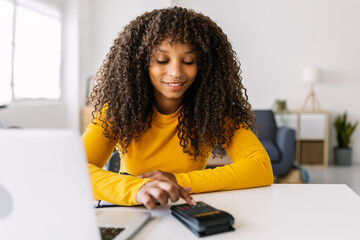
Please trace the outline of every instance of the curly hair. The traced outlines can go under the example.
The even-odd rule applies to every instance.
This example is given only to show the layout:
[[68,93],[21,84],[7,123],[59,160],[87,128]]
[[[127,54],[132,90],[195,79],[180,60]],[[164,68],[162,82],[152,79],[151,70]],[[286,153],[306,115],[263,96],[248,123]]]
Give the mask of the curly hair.
[[208,17],[189,9],[174,7],[144,13],[128,24],[114,41],[113,45],[93,81],[93,87],[88,100],[95,108],[92,114],[94,118],[103,112],[103,116],[100,120],[106,137],[110,140],[120,145],[120,150],[126,154],[129,143],[134,140],[140,140],[142,134],[151,127],[154,101],[153,90],[149,75],[149,68],[154,51],[164,39],[169,39],[173,43],[190,43],[194,48],[198,66],[197,74],[194,82],[185,93],[178,122],[178,132],[179,142],[184,152],[190,154],[195,160],[204,158],[211,151],[216,155],[225,156],[225,151],[222,146],[227,147],[231,141],[235,130],[244,127],[254,130],[256,125],[246,91],[242,84],[240,64],[230,43],[220,27]]

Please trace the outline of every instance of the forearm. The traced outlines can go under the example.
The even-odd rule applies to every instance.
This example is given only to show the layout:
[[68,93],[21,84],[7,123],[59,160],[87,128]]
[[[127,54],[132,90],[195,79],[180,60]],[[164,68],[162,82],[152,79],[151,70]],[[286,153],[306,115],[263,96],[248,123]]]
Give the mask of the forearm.
[[270,159],[267,153],[257,138],[251,130],[244,127],[235,131],[231,142],[225,149],[230,158],[234,163],[213,169],[201,170],[186,173],[174,174],[180,186],[188,186],[192,187],[194,193],[206,192],[213,191],[238,189],[265,186],[272,184],[273,180],[273,174]]
[[136,200],[136,195],[138,191],[143,185],[152,179],[143,179],[132,176],[124,175],[119,174],[104,170],[100,168],[95,165],[89,163],[90,178],[94,196],[94,198],[98,200],[102,200],[119,205],[137,205],[138,203]]
[[228,190],[257,187],[270,185],[273,181],[273,175],[270,160],[265,156],[263,157],[250,158],[237,161],[231,164],[213,169],[200,170],[184,173],[175,174],[178,184],[184,187],[188,186],[192,187],[192,193],[209,192],[211,191]]

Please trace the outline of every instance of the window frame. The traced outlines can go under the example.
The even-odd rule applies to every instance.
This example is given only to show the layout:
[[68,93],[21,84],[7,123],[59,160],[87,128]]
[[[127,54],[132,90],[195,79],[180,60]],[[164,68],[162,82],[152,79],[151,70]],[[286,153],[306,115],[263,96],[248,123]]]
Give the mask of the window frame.
[[[12,28],[11,45],[10,43],[11,51],[11,72],[10,85],[11,97],[10,102],[4,105],[30,102],[33,103],[43,103],[47,102],[52,103],[61,102],[63,98],[63,80],[62,76],[63,62],[63,26],[60,8],[60,6],[58,10],[58,16],[55,16],[55,14],[50,14],[49,12],[40,10],[39,8],[33,7],[29,4],[24,4],[16,0],[2,0],[8,2],[13,5],[13,16],[11,30]],[[17,8],[20,6],[26,9],[51,18],[58,19],[60,23],[60,50],[59,83],[60,92],[59,97],[55,98],[38,97],[34,98],[28,98],[26,97],[16,98],[15,95],[14,77],[15,65],[16,33],[17,21]]]

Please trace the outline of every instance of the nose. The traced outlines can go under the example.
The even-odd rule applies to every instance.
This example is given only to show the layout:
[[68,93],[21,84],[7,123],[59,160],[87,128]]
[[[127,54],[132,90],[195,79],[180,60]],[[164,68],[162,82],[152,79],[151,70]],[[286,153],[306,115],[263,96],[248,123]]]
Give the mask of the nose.
[[182,72],[181,65],[180,63],[174,61],[173,63],[169,65],[168,72],[169,76],[175,80],[180,80],[181,76],[182,76]]

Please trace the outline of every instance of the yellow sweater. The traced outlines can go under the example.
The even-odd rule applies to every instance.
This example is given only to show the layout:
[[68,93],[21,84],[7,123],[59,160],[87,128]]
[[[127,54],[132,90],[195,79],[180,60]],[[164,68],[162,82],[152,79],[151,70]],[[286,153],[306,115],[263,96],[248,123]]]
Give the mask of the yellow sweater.
[[226,151],[233,163],[225,166],[204,170],[207,161],[193,161],[188,154],[183,153],[177,134],[177,127],[180,110],[170,115],[162,115],[154,108],[152,127],[142,136],[140,141],[134,141],[129,145],[127,154],[121,157],[121,172],[126,172],[134,176],[123,175],[107,171],[102,169],[111,155],[114,147],[103,134],[103,129],[99,120],[94,120],[100,124],[90,124],[82,137],[89,163],[90,177],[95,198],[121,205],[137,205],[136,194],[143,185],[152,179],[143,179],[136,177],[148,171],[159,170],[169,172],[174,174],[179,185],[183,187],[192,186],[192,193],[195,193],[256,187],[270,185],[273,180],[273,175],[270,160],[262,145],[250,129],[241,128],[235,132],[230,145]]

